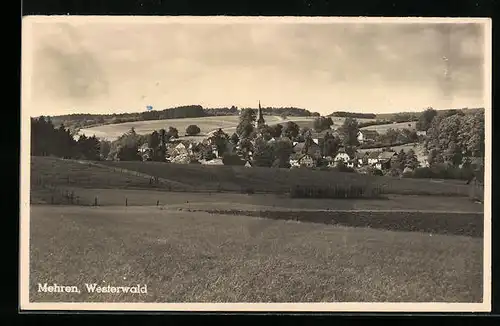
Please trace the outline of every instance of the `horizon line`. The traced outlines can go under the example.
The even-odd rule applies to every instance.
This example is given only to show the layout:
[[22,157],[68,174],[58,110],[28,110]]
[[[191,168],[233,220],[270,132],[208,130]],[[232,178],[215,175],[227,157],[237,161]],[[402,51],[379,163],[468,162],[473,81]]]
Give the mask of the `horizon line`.
[[[395,111],[390,111],[381,113],[353,111],[349,109],[339,109],[326,114],[322,114],[316,111],[296,106],[262,106],[262,109],[284,109],[289,108],[305,110],[312,114],[317,112],[321,116],[327,116],[337,112],[341,112],[363,114],[370,114],[381,115],[403,113],[419,113],[431,108],[437,111],[454,110],[464,110],[485,109],[485,106],[476,106],[472,107],[466,106],[461,107],[439,108],[428,106],[420,108],[414,111],[410,109]],[[257,110],[258,106],[254,107],[239,107],[235,105],[228,106],[217,106],[205,107],[199,104],[187,104],[185,105],[181,105],[157,109],[138,111],[127,111],[108,113],[104,113],[98,112],[94,113],[86,112],[78,112],[62,114],[42,114],[35,116],[38,117],[42,116],[49,117],[57,117],[75,115],[97,115],[106,116],[130,114],[134,114],[146,112],[159,112],[172,109],[193,106],[200,106],[204,110],[229,109],[233,106],[239,111],[243,109],[253,109]]]

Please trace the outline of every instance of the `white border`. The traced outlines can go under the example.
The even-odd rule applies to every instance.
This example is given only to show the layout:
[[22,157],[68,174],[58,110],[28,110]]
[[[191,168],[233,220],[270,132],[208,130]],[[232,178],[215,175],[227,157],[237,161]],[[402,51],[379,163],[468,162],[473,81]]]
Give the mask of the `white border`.
[[[491,152],[491,114],[492,106],[491,91],[492,78],[491,74],[492,60],[492,27],[490,18],[445,18],[399,17],[388,18],[376,17],[277,17],[173,16],[25,16],[22,23],[22,82],[21,127],[20,226],[20,310],[37,310],[142,311],[277,311],[344,312],[489,312],[491,308]],[[216,23],[231,24],[263,22],[268,23],[310,23],[314,24],[329,23],[401,23],[405,24],[426,23],[483,23],[485,30],[485,59],[484,72],[485,122],[485,167],[484,242],[483,303],[55,303],[37,303],[29,302],[29,254],[30,172],[30,116],[37,116],[30,111],[30,73],[32,69],[32,61],[30,49],[33,23],[53,23],[59,21],[74,24],[103,23],[151,24],[168,23],[180,23],[199,24]]]

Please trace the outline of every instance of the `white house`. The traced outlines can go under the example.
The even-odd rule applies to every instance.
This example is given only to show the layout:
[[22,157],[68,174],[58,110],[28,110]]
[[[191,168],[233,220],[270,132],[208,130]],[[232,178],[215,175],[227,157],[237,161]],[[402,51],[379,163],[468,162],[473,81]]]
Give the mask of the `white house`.
[[368,154],[368,163],[370,166],[374,166],[379,162],[379,158],[378,157],[380,153],[377,151],[373,151]]
[[368,153],[366,152],[363,153],[357,152],[355,156],[356,163],[358,166],[362,166],[368,164]]
[[181,142],[174,147],[173,151],[175,155],[184,155],[189,153],[187,146],[183,143]]
[[147,153],[150,149],[148,144],[146,143],[142,145],[141,145],[138,150],[141,154]]
[[381,152],[378,157],[378,161],[375,165],[376,168],[380,170],[382,170],[389,169],[391,161],[394,156],[398,156],[396,152]]
[[309,167],[314,167],[315,163],[313,157],[312,159],[311,155],[305,154],[293,154],[290,158],[290,163],[291,167],[298,167],[302,166]]
[[378,132],[375,130],[365,129],[361,129],[363,130],[359,130],[357,138],[359,143],[362,143],[370,140],[372,141],[376,140],[377,135],[378,137]]
[[341,150],[337,153],[337,154],[334,159],[334,164],[339,162],[343,162],[346,166],[351,167],[355,166],[354,165],[354,163],[351,158],[345,151]]

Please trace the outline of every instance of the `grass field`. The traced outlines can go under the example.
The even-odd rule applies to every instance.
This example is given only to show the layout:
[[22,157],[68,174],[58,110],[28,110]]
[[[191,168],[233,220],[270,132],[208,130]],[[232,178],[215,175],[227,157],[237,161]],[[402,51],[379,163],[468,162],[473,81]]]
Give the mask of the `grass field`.
[[[64,301],[85,302],[412,302],[480,302],[482,298],[482,236],[464,236],[471,222],[480,228],[483,205],[476,204],[463,197],[436,196],[455,189],[455,194],[466,195],[468,187],[447,182],[437,183],[426,180],[372,178],[346,173],[219,166],[215,167],[139,162],[106,162],[104,167],[53,158],[31,157],[30,264],[30,300],[35,302]],[[333,184],[347,182],[384,182],[393,193],[433,192],[433,196],[388,195],[386,200],[292,199],[283,194],[236,194],[242,186],[250,185],[256,189],[280,191],[295,183],[316,184]],[[233,193],[206,193],[165,191],[165,186],[150,184],[147,178],[116,171],[115,167],[139,171],[171,180],[174,190],[207,189],[219,184],[233,189]],[[85,283],[116,286],[147,285],[148,294],[121,294],[87,293]],[[79,286],[81,293],[37,293],[38,283]],[[55,192],[47,184],[60,191],[73,191],[79,198],[79,205],[65,205],[61,196],[55,206],[50,204]],[[336,225],[285,220],[292,213],[305,219],[336,216],[345,221]],[[431,234],[418,228],[419,219],[430,225]],[[400,231],[406,222],[417,228],[411,232]],[[461,233],[441,234],[449,228],[462,229]],[[385,225],[365,227],[377,221]],[[409,215],[428,214],[420,218]],[[92,206],[97,196],[98,206]],[[455,211],[470,212],[456,215]]]
[[[129,207],[125,209],[115,207],[35,206],[31,207],[30,300],[36,302],[60,301],[133,302],[480,302],[482,297],[482,242],[479,238],[386,231],[274,220],[240,216],[212,215],[200,212],[183,212],[146,207]],[[122,294],[86,293],[84,283],[116,286],[147,285],[148,294]],[[81,293],[61,294],[37,293],[37,284],[43,282],[79,286]]]
[[413,130],[411,129],[416,129],[416,122],[405,122],[401,123],[393,123],[389,124],[377,125],[369,126],[361,128],[362,129],[375,130],[380,134],[386,133],[388,129],[408,129]]
[[[109,168],[91,166],[61,159],[44,157],[32,157],[31,164],[31,172],[32,184],[36,185],[37,180],[45,180],[49,183],[56,186],[75,186],[91,188],[133,188],[150,189],[156,187],[164,190],[168,185],[174,190],[187,190],[214,191],[218,189],[229,191],[240,192],[249,187],[258,192],[270,192],[281,193],[288,192],[294,185],[316,185],[329,186],[337,184],[351,184],[373,186],[380,186],[387,194],[454,196],[469,196],[471,188],[466,184],[448,180],[437,182],[433,180],[383,177],[369,176],[352,173],[345,173],[330,171],[314,171],[302,169],[293,169],[247,168],[239,166],[210,166],[175,164],[152,162],[130,162],[104,161],[98,163]],[[148,179],[113,171],[117,168],[140,172],[167,180],[164,185],[150,185]]]
[[[86,129],[81,129],[79,133],[89,136],[95,135],[97,137],[109,140],[113,140],[117,138],[128,131],[133,127],[138,134],[146,134],[162,128],[166,129],[170,126],[177,128],[180,136],[184,137],[185,130],[189,125],[194,124],[198,126],[201,130],[200,135],[188,137],[197,139],[204,138],[210,132],[221,128],[227,133],[231,134],[236,131],[236,127],[239,122],[239,116],[210,116],[212,117],[189,118],[160,120],[140,121],[98,126]],[[293,121],[303,125],[312,126],[313,118],[307,117],[290,117],[285,120],[278,116],[264,116],[267,124],[272,125],[289,121]]]
[[379,186],[387,193],[396,194],[421,195],[450,195],[469,196],[470,186],[446,181],[438,183],[425,179],[406,179],[370,176],[353,173],[345,173],[330,171],[314,171],[303,169],[275,169],[255,167],[249,168],[238,166],[205,166],[195,165],[165,164],[154,162],[128,162],[104,161],[104,165],[132,170],[153,175],[201,189],[215,189],[219,186],[224,190],[240,191],[246,187],[250,187],[256,191],[273,192],[283,193],[289,191],[291,186],[300,185],[330,186],[336,184],[343,185],[350,184],[354,185]]

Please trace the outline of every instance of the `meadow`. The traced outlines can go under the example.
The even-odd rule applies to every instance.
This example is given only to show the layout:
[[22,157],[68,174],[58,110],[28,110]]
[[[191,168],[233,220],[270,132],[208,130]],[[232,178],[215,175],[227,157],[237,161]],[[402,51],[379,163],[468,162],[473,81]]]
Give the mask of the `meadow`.
[[[380,178],[378,182],[393,184],[393,191],[384,199],[309,199],[293,198],[278,192],[297,182],[309,184],[316,183],[374,182],[378,178],[338,172],[234,167],[165,164],[150,162],[103,162],[99,165],[47,157],[31,157],[30,263],[30,300],[37,302],[60,301],[133,302],[480,302],[482,298],[482,235],[476,232],[481,229],[483,206],[468,200],[466,186],[446,182],[436,183],[426,180]],[[121,286],[145,284],[148,289],[147,295],[86,293],[84,283]],[[37,285],[45,282],[80,286],[80,294],[37,293]],[[166,184],[151,184],[148,178],[124,171],[136,171],[164,177]],[[62,196],[62,192],[74,192],[80,202],[71,204]],[[254,194],[243,194],[238,190],[248,185],[264,191]],[[220,184],[233,192],[213,191]],[[454,188],[454,196],[442,196]],[[330,223],[317,222],[325,217]],[[432,194],[418,195],[423,191]]]
[[[239,116],[211,116],[209,117],[189,118],[175,119],[157,120],[139,121],[116,124],[103,125],[85,129],[81,129],[79,133],[89,136],[95,135],[96,137],[106,139],[112,141],[128,131],[133,127],[138,134],[146,134],[162,128],[167,130],[169,126],[177,128],[179,132],[179,136],[184,137],[185,130],[189,125],[194,124],[198,126],[201,130],[199,135],[188,137],[198,139],[206,138],[208,133],[220,128],[230,134],[234,133],[239,122]],[[267,125],[272,125],[289,121],[293,121],[299,123],[312,126],[313,118],[307,117],[291,117],[284,119],[278,116],[272,116],[264,115]]]
[[[56,186],[74,186],[87,188],[158,189],[177,191],[225,191],[241,193],[250,188],[256,192],[285,194],[289,192],[291,188],[297,185],[307,185],[326,186],[352,184],[370,187],[380,187],[385,194],[412,195],[446,196],[469,197],[471,187],[462,182],[451,180],[443,180],[399,178],[373,176],[339,172],[302,169],[275,169],[259,167],[248,168],[240,166],[209,166],[193,164],[178,164],[154,162],[136,162],[104,161],[96,163],[84,161],[80,162],[46,157],[31,157],[31,177],[33,186],[39,186],[38,183],[44,183]],[[148,177],[138,176],[139,172],[149,176],[161,178],[162,183],[151,183]]]
[[378,125],[369,126],[361,128],[361,129],[370,130],[374,130],[378,132],[379,134],[383,134],[387,132],[388,129],[409,129],[411,130],[416,129],[416,123],[418,123],[414,121],[412,122],[394,123]]
[[[477,238],[408,232],[398,232],[256,218],[244,216],[212,215],[202,212],[183,212],[146,207],[104,207],[46,206],[33,205],[31,209],[30,300],[37,302],[71,301],[116,302],[480,302],[482,298],[482,240]],[[125,294],[86,293],[84,283],[120,286],[147,285],[148,294]],[[76,285],[81,289],[81,294],[37,293],[37,284],[43,282]]]

